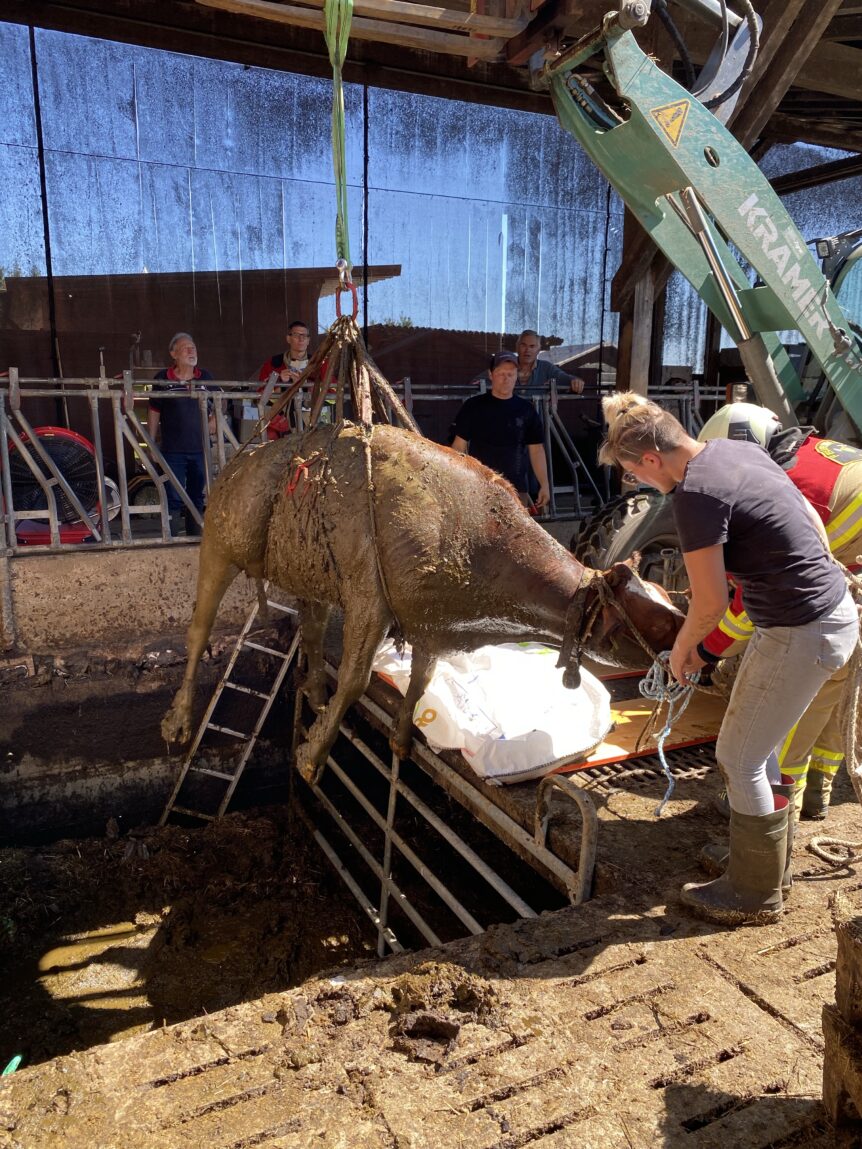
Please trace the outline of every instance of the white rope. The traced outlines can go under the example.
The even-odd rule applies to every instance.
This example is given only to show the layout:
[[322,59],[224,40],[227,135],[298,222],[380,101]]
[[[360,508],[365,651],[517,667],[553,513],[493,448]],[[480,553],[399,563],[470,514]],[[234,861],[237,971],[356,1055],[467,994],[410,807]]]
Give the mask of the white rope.
[[639,684],[639,693],[656,705],[648,727],[653,725],[662,706],[667,706],[667,714],[664,727],[656,738],[656,746],[662,769],[668,783],[663,799],[654,811],[655,817],[661,817],[675,787],[675,782],[664,754],[664,743],[671,733],[673,727],[688,706],[700,677],[699,671],[689,677],[689,685],[682,685],[673,678],[669,665],[669,651],[659,653],[651,668]]

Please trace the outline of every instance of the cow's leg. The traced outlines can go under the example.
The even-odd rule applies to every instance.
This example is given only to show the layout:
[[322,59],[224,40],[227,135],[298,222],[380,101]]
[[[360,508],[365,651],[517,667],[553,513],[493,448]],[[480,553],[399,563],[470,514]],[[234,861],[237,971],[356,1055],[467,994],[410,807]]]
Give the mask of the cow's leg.
[[381,597],[377,603],[352,606],[345,611],[343,650],[336,690],[309,730],[307,741],[298,747],[296,763],[302,778],[314,784],[319,778],[346,711],[366,690],[371,677],[373,659],[390,626],[391,616]]
[[299,606],[302,649],[306,659],[306,676],[302,688],[313,710],[319,714],[327,705],[326,676],[324,665],[324,641],[331,608],[329,604],[311,600],[303,600]]
[[437,658],[426,651],[414,646],[412,650],[411,675],[406,693],[398,713],[390,738],[390,746],[394,753],[403,758],[408,756],[412,740],[413,715],[417,704],[427,688],[434,672]]
[[206,646],[219,605],[227,589],[238,572],[238,568],[228,561],[213,542],[208,539],[205,531],[199,554],[199,567],[195,605],[192,620],[187,633],[187,664],[182,684],[176,694],[171,707],[161,722],[162,735],[167,742],[186,742],[191,736],[193,692],[199,662]]

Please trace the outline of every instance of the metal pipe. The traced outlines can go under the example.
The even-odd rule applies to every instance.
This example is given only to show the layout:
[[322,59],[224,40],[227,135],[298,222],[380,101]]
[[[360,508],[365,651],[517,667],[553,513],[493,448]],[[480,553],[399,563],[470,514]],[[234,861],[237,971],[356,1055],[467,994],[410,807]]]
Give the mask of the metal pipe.
[[[391,838],[399,850],[424,880],[473,934],[484,933],[484,928],[419,857],[394,829],[390,833]],[[385,834],[386,830],[385,820],[362,792],[333,759],[329,758],[328,763],[334,774]],[[388,771],[370,750],[352,737],[348,729],[342,725],[341,731],[387,779]],[[453,832],[446,827],[450,835],[442,835],[457,848]],[[381,879],[386,881],[382,868],[380,868]],[[398,792],[408,796],[402,788]],[[316,794],[319,788],[313,787]]]
[[205,394],[198,394],[198,401],[199,414],[201,423],[201,436],[205,481],[205,491],[209,491],[212,485],[213,474],[209,428],[209,416],[208,407],[209,401]]
[[[101,534],[94,521],[85,509],[65,478],[57,467],[54,461],[45,449],[21,410],[17,410],[14,416],[24,431],[29,443],[42,462],[48,469],[52,477],[60,487],[64,494],[80,517],[82,523],[86,523],[90,532],[97,542],[101,540]],[[56,515],[56,502],[54,502],[53,511]],[[49,500],[49,510],[52,508]],[[48,485],[53,487],[55,482]],[[56,497],[52,493],[52,499]],[[30,461],[28,457],[28,466]]]
[[[760,402],[775,412],[785,427],[798,426],[798,419],[779,380],[773,363],[760,334],[752,331],[742,311],[735,286],[723,262],[694,188],[689,187],[679,190],[685,214],[681,216],[687,223],[699,243],[712,272],[719,290],[737,325],[739,334],[735,339],[746,373],[751,381]],[[673,198],[669,195],[666,199],[676,208]]]
[[121,506],[121,530],[122,542],[128,546],[132,541],[129,511],[128,488],[125,455],[125,447],[122,427],[124,422],[120,407],[121,397],[116,393],[111,396],[111,402],[117,470],[119,482]]
[[752,333],[741,307],[735,286],[722,260],[694,188],[688,187],[679,191],[683,212],[670,194],[665,197],[680,217],[687,225],[698,242],[709,265],[721,294],[738,328],[739,335],[735,338],[735,342],[749,339]]
[[[388,885],[407,915],[430,945],[437,946],[442,945],[442,941],[433,929],[416,909],[394,881],[386,878],[381,867],[354,830],[344,818],[328,797],[318,786],[311,787],[315,795],[378,879]],[[337,765],[331,757],[326,761],[330,768]]]
[[[26,513],[26,517],[36,520],[48,519],[51,540],[49,545],[51,549],[58,549],[60,545],[58,522],[56,510],[56,503],[52,488],[55,483],[48,481],[38,468],[28,448],[11,425],[8,425],[8,435],[18,452],[27,464],[45,497],[47,510],[43,511],[31,511]],[[16,520],[25,517],[24,513],[12,511]]]
[[[199,512],[190,499],[186,491],[166,462],[161,452],[142,425],[133,410],[127,409],[125,413],[126,423],[130,424],[134,431],[145,443],[150,453],[156,460],[188,509],[199,524],[203,521]],[[128,428],[124,423],[124,433],[128,433]],[[146,468],[147,464],[142,455],[142,460]]]
[[392,931],[383,926],[375,909],[326,839],[318,830],[313,830],[313,837],[337,872],[348,887],[381,936],[385,937],[386,942],[394,953],[404,953],[404,948],[398,941]]
[[89,394],[88,399],[90,411],[92,439],[96,461],[101,517],[100,524],[102,532],[102,541],[110,545],[112,541],[111,529],[109,523],[109,513],[108,496],[105,481],[105,473],[97,395]]
[[[395,783],[397,790],[425,819],[496,891],[521,917],[530,918],[537,916],[530,906],[477,854],[405,784],[400,780]],[[364,741],[348,727],[342,724],[341,731],[388,781],[389,776],[385,766]]]
[[17,545],[17,538],[15,528],[15,519],[10,470],[10,463],[8,439],[8,419],[5,399],[0,395],[0,478],[3,486],[4,518],[6,529],[6,536],[8,547],[13,551]]
[[[383,870],[387,878],[391,878],[391,849],[392,843],[391,834],[394,828],[394,823],[398,792],[397,787],[400,769],[400,758],[393,750],[390,774],[390,784],[386,820],[386,834],[384,847]],[[380,918],[383,926],[387,925],[388,917],[389,894],[386,885],[382,883],[381,888]],[[383,937],[381,932],[378,941],[378,956],[382,956]]]

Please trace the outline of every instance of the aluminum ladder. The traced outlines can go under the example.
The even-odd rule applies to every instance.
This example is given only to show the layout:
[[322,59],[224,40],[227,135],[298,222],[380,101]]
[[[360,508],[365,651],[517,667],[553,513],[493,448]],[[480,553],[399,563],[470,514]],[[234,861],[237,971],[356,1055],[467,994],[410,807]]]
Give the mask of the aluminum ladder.
[[[190,747],[185,757],[176,783],[158,824],[164,825],[172,812],[210,821],[220,818],[225,812],[299,646],[300,633],[298,627],[286,652],[254,641],[248,637],[259,614],[261,604],[260,597],[252,608],[238,637],[227,666],[215,689]],[[225,690],[230,690],[260,699],[260,710],[251,732],[244,732],[212,721],[212,716]],[[176,803],[189,773],[209,776],[226,782],[226,789],[216,812],[211,814]],[[231,676],[242,651],[256,651],[277,660],[277,670],[268,691],[262,691],[231,681]],[[216,769],[196,761],[200,745],[208,730],[235,738],[241,748],[238,760],[232,771]],[[298,615],[296,610],[270,598],[268,581],[264,586],[264,595],[267,607],[282,614]]]

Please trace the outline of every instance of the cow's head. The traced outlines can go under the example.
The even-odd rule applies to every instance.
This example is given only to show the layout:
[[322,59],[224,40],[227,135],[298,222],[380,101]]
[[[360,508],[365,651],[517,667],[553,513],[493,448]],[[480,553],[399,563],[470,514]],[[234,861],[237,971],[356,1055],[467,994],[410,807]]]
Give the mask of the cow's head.
[[634,628],[655,653],[671,648],[684,620],[684,613],[673,603],[663,587],[640,578],[634,568],[634,561],[630,559],[600,573],[606,593],[600,594],[601,605],[584,644],[584,650],[597,660],[608,665],[631,669],[647,668],[651,659],[633,633]]

